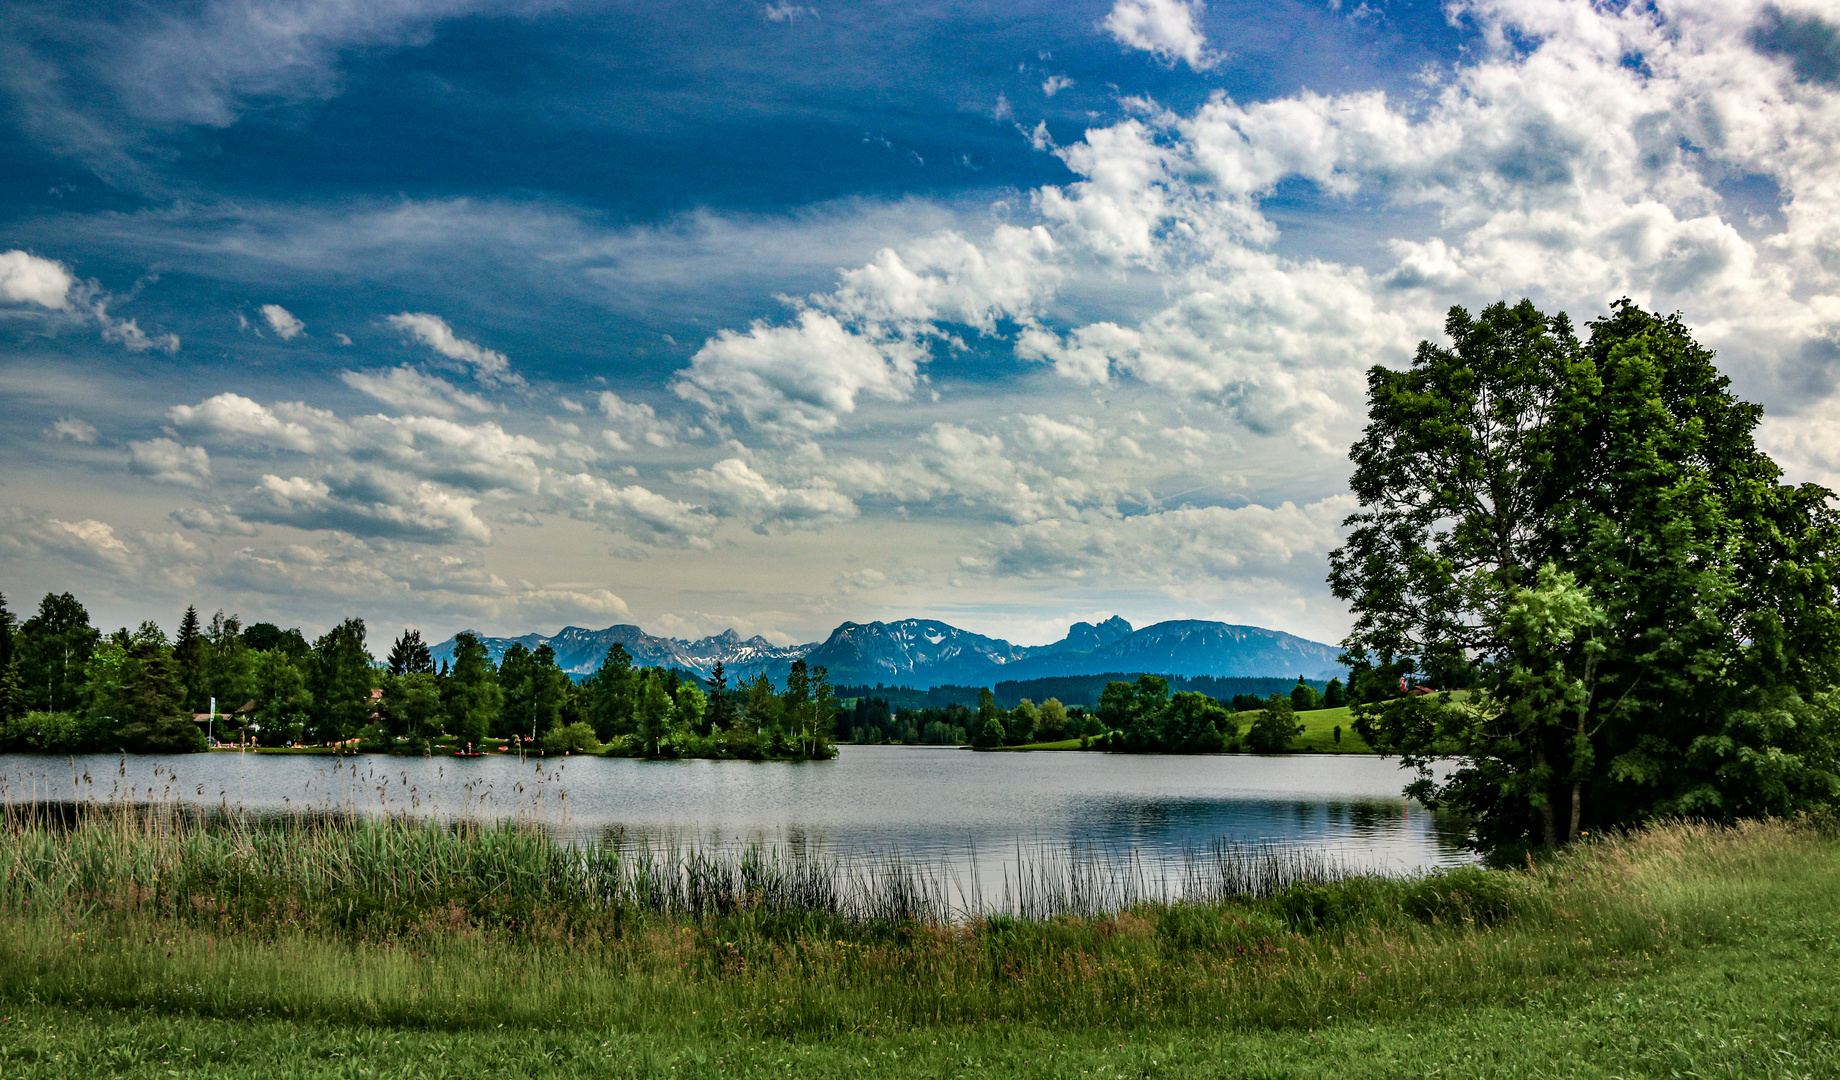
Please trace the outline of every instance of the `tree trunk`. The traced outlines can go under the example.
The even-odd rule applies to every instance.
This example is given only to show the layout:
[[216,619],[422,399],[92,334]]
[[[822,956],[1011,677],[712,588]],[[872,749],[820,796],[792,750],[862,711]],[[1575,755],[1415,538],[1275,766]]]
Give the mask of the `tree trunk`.
[[1581,800],[1582,776],[1574,779],[1571,794],[1571,812],[1569,833],[1566,838],[1568,842],[1576,840],[1578,836],[1581,817]]
[[[1543,845],[1549,849],[1556,849],[1559,845],[1556,816],[1552,798],[1554,794],[1549,781],[1540,806]],[[1543,775],[1548,774],[1548,759],[1543,732],[1536,730],[1534,737],[1536,752],[1536,764],[1539,772]]]

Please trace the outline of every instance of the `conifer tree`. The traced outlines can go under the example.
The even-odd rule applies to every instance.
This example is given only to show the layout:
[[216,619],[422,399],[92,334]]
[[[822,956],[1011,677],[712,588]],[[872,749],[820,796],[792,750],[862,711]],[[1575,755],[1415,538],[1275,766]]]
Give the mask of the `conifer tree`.
[[207,680],[208,646],[202,631],[201,621],[195,605],[187,605],[172,646],[172,657],[183,688],[183,702],[186,709],[192,712],[204,712],[208,707],[209,692]]

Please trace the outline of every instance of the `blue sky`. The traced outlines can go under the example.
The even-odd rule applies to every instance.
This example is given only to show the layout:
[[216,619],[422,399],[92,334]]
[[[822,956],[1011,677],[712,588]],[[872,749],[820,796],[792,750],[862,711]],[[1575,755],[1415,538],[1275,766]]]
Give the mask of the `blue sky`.
[[1220,618],[1336,640],[1347,621],[1321,579],[1350,503],[1345,484],[1367,366],[1403,364],[1449,306],[1523,297],[1587,320],[1620,295],[1687,316],[1744,394],[1769,409],[1763,439],[1796,480],[1840,477],[1833,360],[1840,355],[1840,30],[1821,5],[1692,2],[1600,7],[1560,0],[1481,0],[1443,5],[1106,0],[1085,4],[627,4],[466,0],[207,0],[182,4],[9,3],[0,20],[0,583],[16,610],[49,589],[76,591],[104,623],[171,622],[186,603],[316,628],[355,613],[380,629],[518,631],[633,620],[659,633],[746,632],[809,641],[841,620],[927,615],[1027,643],[1053,639],[1074,618]]

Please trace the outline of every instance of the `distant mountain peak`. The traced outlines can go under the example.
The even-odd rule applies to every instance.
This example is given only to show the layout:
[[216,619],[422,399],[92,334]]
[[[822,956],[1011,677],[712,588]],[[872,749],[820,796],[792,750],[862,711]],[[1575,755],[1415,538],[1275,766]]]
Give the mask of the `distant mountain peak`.
[[[1114,615],[1098,623],[1075,622],[1062,641],[1043,646],[1018,646],[932,619],[914,618],[864,623],[844,621],[822,642],[779,646],[758,635],[743,639],[734,628],[693,641],[650,635],[634,624],[618,624],[599,631],[570,626],[551,636],[533,633],[514,638],[478,636],[495,662],[514,641],[533,649],[546,644],[555,651],[558,665],[575,675],[596,671],[612,644],[623,645],[636,664],[677,668],[706,677],[719,662],[734,681],[765,674],[780,682],[796,659],[826,668],[833,684],[911,685],[922,689],[943,684],[988,685],[1000,680],[1129,671],[1192,675],[1294,677],[1299,672],[1316,679],[1342,673],[1337,648],[1276,631],[1202,620],[1173,620],[1134,630],[1127,620]],[[431,647],[436,662],[452,658],[454,638]]]

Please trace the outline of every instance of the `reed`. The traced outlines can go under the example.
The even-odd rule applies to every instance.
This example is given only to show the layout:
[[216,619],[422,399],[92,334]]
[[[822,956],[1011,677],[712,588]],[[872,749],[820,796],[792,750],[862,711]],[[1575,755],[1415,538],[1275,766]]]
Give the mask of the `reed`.
[[9,804],[0,809],[0,903],[13,910],[46,912],[135,911],[167,915],[194,910],[204,897],[212,910],[252,915],[279,896],[298,909],[342,898],[349,908],[420,910],[442,905],[547,907],[700,919],[752,911],[807,913],[850,923],[945,925],[1005,914],[1038,921],[1067,916],[1098,917],[1139,905],[1218,901],[1235,896],[1268,897],[1299,884],[1325,884],[1355,876],[1331,859],[1305,852],[1220,843],[1185,853],[1175,873],[1147,869],[1136,852],[1087,846],[1019,846],[996,891],[986,896],[974,866],[969,877],[895,853],[826,853],[764,845],[713,848],[612,838],[556,840],[546,826],[529,821],[454,822],[321,811],[263,815],[170,803]]

